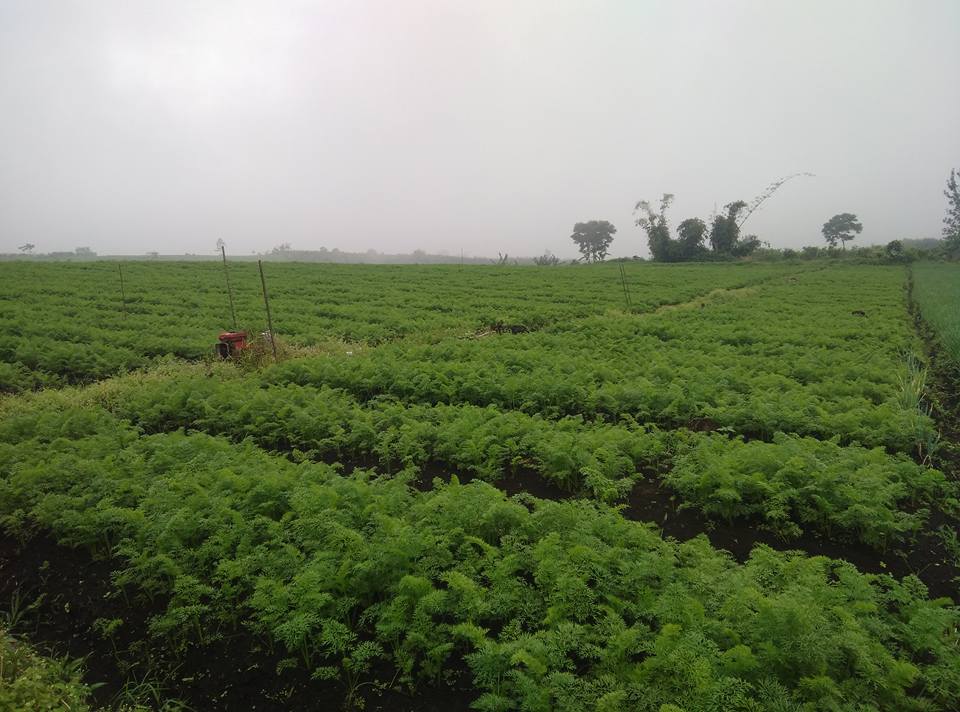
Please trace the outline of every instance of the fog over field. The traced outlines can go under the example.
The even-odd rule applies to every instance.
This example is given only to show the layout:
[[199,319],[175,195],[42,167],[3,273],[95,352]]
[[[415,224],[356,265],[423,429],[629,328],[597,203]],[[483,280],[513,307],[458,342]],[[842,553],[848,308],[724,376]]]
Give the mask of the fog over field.
[[412,251],[576,255],[569,234],[575,221],[606,218],[619,228],[611,255],[647,254],[646,235],[633,224],[633,203],[673,191],[672,222],[709,213],[736,199],[750,200],[777,177],[802,171],[815,173],[787,183],[743,228],[780,248],[823,243],[819,227],[835,212],[855,212],[865,225],[858,244],[940,235],[944,180],[960,159],[960,2],[947,1],[777,2],[442,2],[161,2],[2,0],[0,12],[0,253],[30,241],[42,252],[89,246],[101,253],[212,252],[218,237],[237,255],[287,242],[297,249]]

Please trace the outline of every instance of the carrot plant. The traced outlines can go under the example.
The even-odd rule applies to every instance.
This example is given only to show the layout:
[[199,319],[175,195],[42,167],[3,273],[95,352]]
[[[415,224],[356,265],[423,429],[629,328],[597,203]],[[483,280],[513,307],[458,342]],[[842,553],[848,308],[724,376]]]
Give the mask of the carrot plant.
[[891,457],[880,448],[841,447],[835,442],[777,434],[772,443],[750,442],[718,436],[704,438],[678,458],[664,479],[681,494],[684,501],[712,515],[730,520],[736,517],[752,517],[786,538],[800,535],[806,527],[831,537],[842,535],[882,548],[915,532],[925,524],[925,512],[916,505],[940,501],[951,491],[942,472],[928,469],[903,456]]
[[45,710],[66,709],[83,712],[94,709],[91,703],[91,687],[83,682],[82,675],[83,669],[81,661],[43,656],[26,642],[13,635],[0,623],[0,710]]
[[415,690],[465,662],[474,681],[476,709],[696,709],[955,709],[960,702],[959,610],[947,600],[930,600],[919,579],[862,574],[846,562],[759,547],[740,565],[699,537],[681,544],[663,539],[653,526],[625,520],[618,511],[597,502],[512,499],[482,481],[461,485],[456,478],[427,492],[413,490],[400,478],[386,478],[361,470],[346,478],[325,464],[295,463],[266,453],[251,444],[180,432],[142,436],[126,422],[89,407],[81,412],[45,413],[7,426],[0,462],[2,491],[0,514],[17,510],[62,543],[109,555],[117,570],[112,580],[132,603],[147,595],[164,604],[149,626],[150,644],[169,650],[204,649],[215,637],[243,628],[288,656],[277,674],[295,665],[321,684],[339,684],[347,699],[359,699],[371,685],[403,685]]
[[[146,605],[151,612],[135,650],[174,665],[237,640],[235,654],[287,682],[338,690],[347,705],[359,707],[375,691],[399,688],[412,693],[466,671],[477,710],[953,710],[960,707],[960,610],[948,599],[932,599],[918,577],[863,574],[847,562],[757,546],[741,564],[700,536],[681,543],[665,538],[654,524],[626,520],[621,504],[642,479],[658,478],[680,502],[705,516],[766,527],[788,540],[808,532],[888,549],[927,526],[927,510],[957,508],[955,484],[927,465],[937,429],[925,405],[925,371],[903,298],[904,269],[824,263],[807,268],[755,265],[626,266],[633,307],[625,309],[616,265],[551,270],[414,268],[278,265],[271,289],[278,329],[291,346],[314,352],[261,370],[174,364],[81,389],[69,388],[0,399],[0,529],[11,544],[28,547],[40,535],[109,563],[108,595],[120,608],[92,625],[118,659],[133,654],[113,642]],[[114,319],[115,300],[102,285],[107,264],[1,266],[0,299],[12,288],[24,297],[18,310],[1,308],[0,391],[86,382],[165,358],[202,359],[225,309],[210,265],[130,264],[127,320]],[[506,493],[490,485],[510,476],[528,484],[540,477],[565,495],[560,502]],[[256,322],[257,294],[243,279],[251,264],[234,270],[240,319]]]
[[[87,382],[151,364],[165,354],[195,361],[209,356],[218,331],[233,326],[220,265],[216,262],[123,262],[126,302],[122,303],[116,262],[0,262],[0,331],[6,336],[0,346],[0,393]],[[341,351],[402,339],[432,339],[444,334],[467,335],[496,323],[522,324],[529,329],[622,307],[622,289],[616,264],[539,270],[529,268],[437,265],[424,266],[270,263],[269,268],[275,329],[291,347],[322,347]],[[744,286],[798,268],[779,265],[683,265],[664,270],[662,265],[634,265],[626,270],[638,312],[652,309],[662,304],[686,301],[717,288]],[[237,260],[230,267],[239,326],[256,333],[265,328],[256,264]]]
[[898,295],[905,276],[901,268],[847,267],[801,274],[792,281],[774,280],[746,295],[710,302],[701,309],[677,309],[651,315],[606,314],[555,325],[522,337],[473,340],[447,339],[434,343],[398,342],[353,356],[337,355],[291,361],[266,370],[261,380],[267,385],[324,385],[345,389],[362,401],[386,395],[408,403],[490,405],[554,419],[572,415],[615,421],[626,415],[640,422],[677,427],[706,422],[769,440],[776,431],[827,438],[839,435],[842,441],[906,451],[916,448],[916,427],[932,428],[930,418],[902,404],[900,379],[907,370],[901,354],[920,350]]

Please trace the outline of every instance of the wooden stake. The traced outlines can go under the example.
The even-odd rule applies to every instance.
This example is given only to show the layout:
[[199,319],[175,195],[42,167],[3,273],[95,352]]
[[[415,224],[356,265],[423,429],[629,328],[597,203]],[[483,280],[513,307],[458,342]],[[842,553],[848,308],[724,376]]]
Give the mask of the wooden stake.
[[221,244],[221,249],[226,285],[228,293],[229,301],[233,323],[234,331],[238,330],[238,325],[235,310],[227,263],[225,253],[225,245]]
[[262,260],[258,260],[258,264],[262,286],[263,295],[265,306],[272,349],[275,361],[278,361],[277,349],[276,345],[274,332],[272,324],[272,320],[267,289],[262,264]]
[[120,288],[122,300],[122,310],[123,318],[125,319],[127,315],[125,293],[123,276],[122,269],[122,264],[118,263],[118,267],[120,282]]

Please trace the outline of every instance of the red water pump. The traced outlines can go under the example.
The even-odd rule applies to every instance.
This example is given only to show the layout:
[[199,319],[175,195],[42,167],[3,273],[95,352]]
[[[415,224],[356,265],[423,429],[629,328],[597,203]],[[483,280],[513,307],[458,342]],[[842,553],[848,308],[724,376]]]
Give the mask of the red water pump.
[[219,341],[214,346],[215,352],[223,359],[234,357],[249,347],[247,340],[247,332],[243,331],[227,331],[219,334]]

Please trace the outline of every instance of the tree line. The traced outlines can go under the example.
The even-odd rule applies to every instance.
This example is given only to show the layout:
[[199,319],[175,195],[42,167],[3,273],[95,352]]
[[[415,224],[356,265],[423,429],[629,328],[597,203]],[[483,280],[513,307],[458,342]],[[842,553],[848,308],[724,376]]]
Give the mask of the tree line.
[[[654,262],[678,262],[741,258],[755,253],[763,244],[755,234],[741,235],[743,225],[751,215],[785,183],[795,177],[813,175],[808,173],[798,173],[780,179],[772,183],[750,203],[740,200],[726,204],[722,212],[711,215],[707,221],[697,217],[686,218],[677,225],[676,236],[672,236],[667,212],[674,199],[674,194],[664,192],[657,206],[646,200],[639,200],[634,207],[635,224],[646,232],[648,249]],[[576,223],[570,237],[577,245],[583,262],[597,262],[605,259],[617,231],[616,227],[606,219]],[[960,258],[960,171],[953,169],[944,192],[948,204],[939,252],[950,260]],[[847,244],[863,231],[863,225],[854,213],[844,212],[833,216],[823,224],[821,232],[828,246],[834,250],[839,244],[844,251]],[[902,241],[894,240],[884,248],[887,256],[893,259],[902,258],[905,253]],[[552,261],[537,261],[537,264],[556,264],[556,258]],[[795,254],[794,250],[783,250],[784,254]]]

